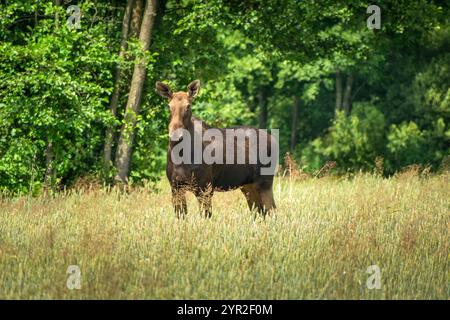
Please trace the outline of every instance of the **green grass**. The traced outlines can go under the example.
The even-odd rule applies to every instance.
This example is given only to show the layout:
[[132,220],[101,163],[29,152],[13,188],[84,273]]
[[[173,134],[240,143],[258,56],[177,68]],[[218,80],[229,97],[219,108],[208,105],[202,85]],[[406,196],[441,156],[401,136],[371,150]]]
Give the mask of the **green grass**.
[[[449,299],[449,202],[450,196],[449,175],[419,177],[413,174],[405,174],[391,179],[384,179],[371,175],[359,175],[352,179],[323,178],[299,181],[277,178],[275,184],[275,197],[278,207],[277,213],[265,219],[254,219],[239,191],[216,194],[213,200],[213,216],[210,220],[200,217],[195,198],[189,195],[189,214],[186,220],[177,220],[171,208],[169,185],[164,181],[159,186],[160,192],[156,193],[143,188],[134,190],[128,194],[98,190],[71,192],[50,197],[5,199],[0,202],[0,299],[35,298],[51,299],[108,298],[127,299],[140,298],[163,299]],[[79,265],[82,274],[80,290],[69,290],[66,286],[68,265]],[[381,290],[366,288],[368,266],[375,264],[381,269]]]

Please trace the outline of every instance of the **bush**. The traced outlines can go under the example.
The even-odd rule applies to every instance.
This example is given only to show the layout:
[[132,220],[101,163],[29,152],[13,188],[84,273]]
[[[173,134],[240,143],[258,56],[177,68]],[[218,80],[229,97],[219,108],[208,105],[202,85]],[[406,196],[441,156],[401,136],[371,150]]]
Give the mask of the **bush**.
[[388,139],[387,147],[388,153],[388,159],[387,164],[389,171],[393,172],[397,169],[414,164],[423,164],[430,160],[428,144],[425,133],[420,130],[416,123],[412,122],[404,123],[397,125],[392,125],[390,128],[387,139]]
[[343,112],[337,112],[334,122],[327,135],[323,138],[318,138],[308,144],[302,154],[302,162],[306,164],[307,168],[316,170],[322,166],[327,161],[336,161],[338,169],[342,170],[346,168],[352,171],[373,169],[375,164],[374,161],[377,156],[383,155],[385,140],[384,134],[385,120],[383,114],[373,106],[369,104],[355,104],[351,116],[347,117]]

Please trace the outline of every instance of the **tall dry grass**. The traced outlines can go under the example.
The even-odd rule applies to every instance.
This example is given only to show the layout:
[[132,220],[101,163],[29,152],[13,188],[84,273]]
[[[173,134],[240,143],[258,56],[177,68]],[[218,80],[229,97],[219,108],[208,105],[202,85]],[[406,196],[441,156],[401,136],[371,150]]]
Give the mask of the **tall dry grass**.
[[[169,187],[165,181],[160,183],[158,193],[144,188],[135,189],[127,194],[97,189],[67,192],[50,197],[2,199],[0,203],[0,299],[26,298],[63,299],[93,298],[97,299],[120,298],[280,299],[449,299],[449,204],[449,174],[421,176],[413,172],[406,172],[390,179],[384,179],[377,175],[362,174],[350,179],[327,177],[319,179],[276,178],[274,189],[278,211],[267,219],[256,218],[248,211],[244,198],[239,191],[215,194],[213,201],[213,218],[201,218],[194,196],[189,196],[189,216],[183,220],[176,219],[171,207]],[[67,277],[66,270],[69,265],[79,265],[81,272],[81,290],[69,290],[66,285]],[[366,271],[369,265],[378,265],[381,271],[381,289],[367,289],[366,282],[370,275]]]

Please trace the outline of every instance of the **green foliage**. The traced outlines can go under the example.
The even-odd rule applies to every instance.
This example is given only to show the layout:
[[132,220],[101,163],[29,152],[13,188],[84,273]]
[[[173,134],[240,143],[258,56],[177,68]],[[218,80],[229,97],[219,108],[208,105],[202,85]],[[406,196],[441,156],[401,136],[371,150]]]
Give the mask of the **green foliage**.
[[243,125],[249,122],[252,115],[245,103],[241,92],[236,88],[232,82],[227,81],[227,79],[220,79],[212,83],[206,85],[202,90],[202,96],[195,104],[193,111],[198,117],[210,125],[214,126],[223,127],[238,125]]
[[[146,53],[147,77],[136,128],[130,176],[131,182],[157,181],[164,169],[169,114],[166,101],[154,94],[154,83],[158,80],[167,81],[176,90],[184,90],[190,81],[200,78],[202,85],[201,93],[193,106],[193,113],[212,126],[259,125],[261,107],[258,97],[263,92],[268,112],[267,127],[280,129],[280,156],[290,150],[306,170],[315,171],[332,159],[336,161],[340,172],[372,169],[377,156],[385,158],[385,173],[390,174],[411,163],[430,164],[435,170],[450,153],[450,29],[448,5],[438,1],[401,2],[390,0],[380,2],[382,21],[381,30],[371,30],[366,27],[368,1],[330,1],[259,0],[243,1],[169,0],[160,2],[150,50]],[[40,193],[47,167],[47,146],[52,145],[54,175],[52,183],[65,187],[84,175],[98,176],[101,171],[105,128],[113,124],[120,129],[135,58],[141,52],[137,39],[130,39],[125,57],[119,60],[118,53],[124,2],[118,7],[105,0],[84,1],[80,4],[82,13],[81,29],[69,30],[66,25],[66,4],[56,8],[51,1],[1,1],[0,20],[0,191]],[[348,115],[335,111],[337,69],[342,73],[344,90],[349,73],[354,76]],[[108,110],[113,84],[113,75],[118,65],[124,70],[117,117],[112,117]],[[299,100],[297,131],[292,133],[292,112],[295,98]],[[292,136],[298,144],[291,150]]]
[[323,138],[318,138],[306,147],[305,155],[302,162],[316,169],[322,165],[325,160],[332,160],[336,161],[340,169],[347,168],[351,170],[368,170],[373,168],[375,158],[382,154],[384,143],[384,133],[385,119],[382,113],[370,104],[357,104],[349,117],[345,116],[343,112],[338,112],[328,134]]
[[395,168],[402,167],[413,164],[426,162],[429,157],[427,156],[428,144],[425,134],[418,128],[417,124],[413,122],[403,123],[398,126],[393,124],[389,130],[387,147],[389,156],[388,163],[391,170]]
[[[54,160],[53,167],[58,181],[64,185],[79,176],[96,170],[97,149],[101,146],[103,131],[102,121],[106,116],[106,108],[112,88],[112,79],[111,72],[115,57],[108,48],[112,50],[111,41],[105,35],[108,24],[97,24],[80,31],[69,30],[63,22],[58,28],[53,20],[39,20],[39,24],[34,27],[32,31],[26,30],[22,33],[20,41],[16,38],[11,41],[5,41],[0,44],[0,114],[1,129],[0,150],[0,188],[20,192],[39,189],[43,181],[43,175],[46,166],[45,155],[46,146],[51,143],[53,147]],[[45,11],[48,15],[55,14],[57,9],[50,4],[46,4]],[[91,3],[85,2],[86,13]],[[11,8],[18,4],[10,4]]]

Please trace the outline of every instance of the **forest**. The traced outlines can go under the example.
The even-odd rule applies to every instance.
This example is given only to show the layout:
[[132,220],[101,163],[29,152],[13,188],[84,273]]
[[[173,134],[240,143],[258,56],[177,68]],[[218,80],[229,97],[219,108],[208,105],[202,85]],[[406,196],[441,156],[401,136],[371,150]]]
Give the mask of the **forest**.
[[369,1],[223,0],[151,0],[104,1],[100,0],[64,1],[2,0],[0,10],[0,192],[11,194],[39,194],[44,190],[60,190],[73,185],[82,178],[106,183],[152,184],[163,176],[167,146],[167,128],[169,113],[166,102],[154,92],[155,81],[164,81],[177,90],[184,90],[193,79],[201,79],[202,91],[193,106],[193,113],[210,125],[221,127],[241,125],[280,129],[280,162],[283,166],[285,154],[305,174],[316,175],[327,165],[335,175],[375,171],[387,177],[412,165],[438,172],[448,168],[450,151],[450,19],[448,1]]

